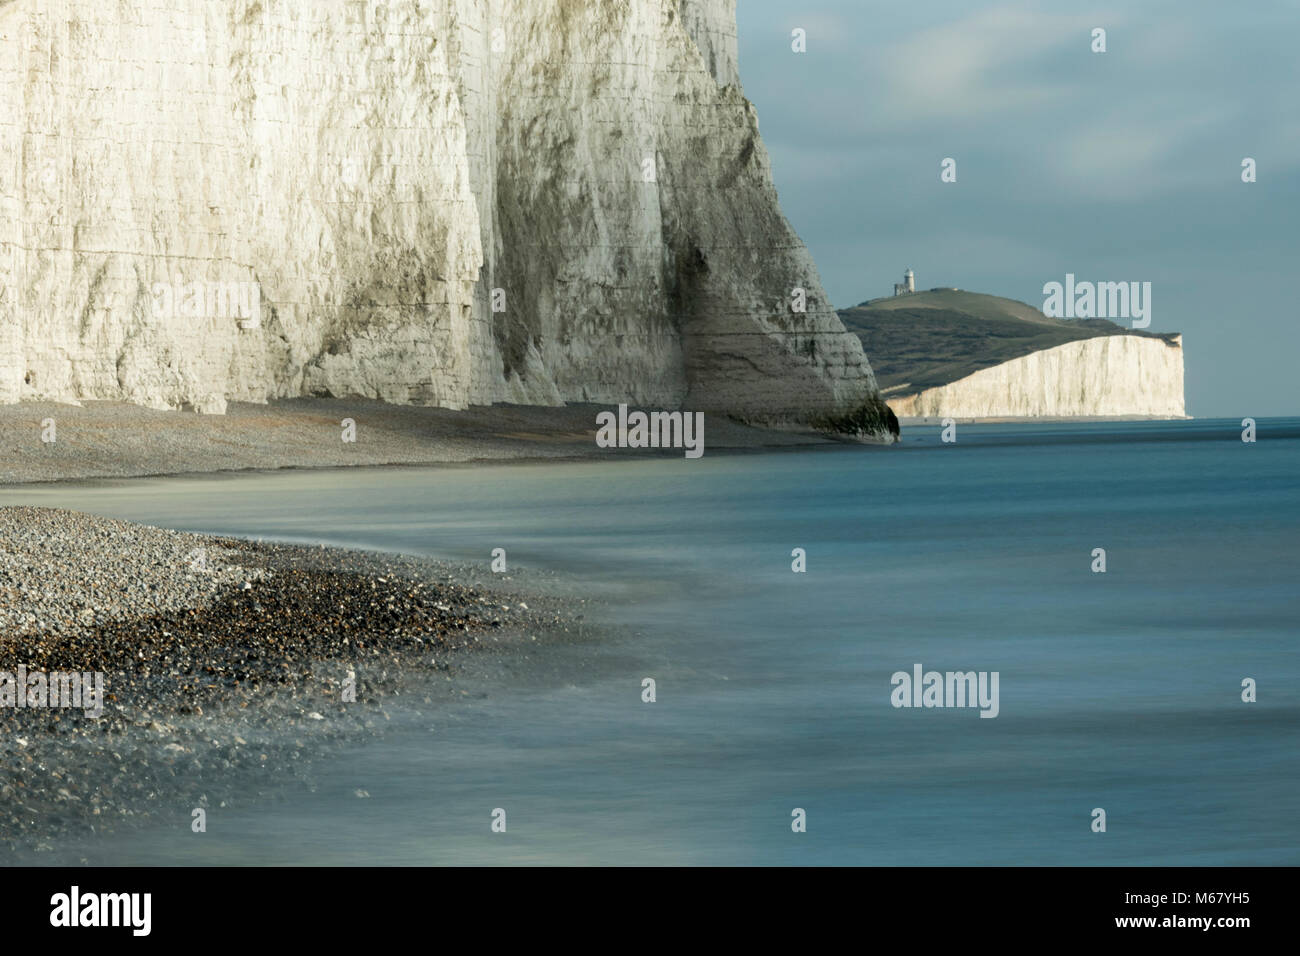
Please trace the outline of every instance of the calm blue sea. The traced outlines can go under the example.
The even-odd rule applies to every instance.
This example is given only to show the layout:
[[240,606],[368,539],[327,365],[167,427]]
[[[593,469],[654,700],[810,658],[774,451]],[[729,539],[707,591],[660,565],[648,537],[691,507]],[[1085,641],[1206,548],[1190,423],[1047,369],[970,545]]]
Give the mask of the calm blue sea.
[[[543,647],[515,665],[515,677],[465,678],[474,691],[462,704],[416,718],[397,703],[386,738],[337,753],[315,791],[209,815],[207,834],[190,834],[185,807],[174,824],[59,851],[94,863],[1115,864],[1300,864],[1300,586],[1300,419],[1261,420],[1256,444],[1241,442],[1239,421],[960,426],[955,444],[941,443],[939,428],[907,428],[902,445],[641,461],[292,472],[0,489],[0,502],[68,507],[188,530],[379,548],[487,564],[492,548],[505,547],[511,566],[558,571],[575,594],[600,596],[611,635],[597,645]],[[894,709],[890,675],[923,668],[1000,673],[1000,715],[982,720],[975,709]],[[492,809],[507,810],[507,833],[490,831]],[[1241,701],[1243,678],[1257,681],[1257,703]],[[792,549],[806,550],[806,573],[791,572]],[[1094,807],[1106,810],[1107,832],[1091,832]],[[806,811],[807,833],[791,832],[793,809]],[[656,680],[657,701],[641,702],[644,677]],[[1094,548],[1106,549],[1106,573],[1092,572]]]

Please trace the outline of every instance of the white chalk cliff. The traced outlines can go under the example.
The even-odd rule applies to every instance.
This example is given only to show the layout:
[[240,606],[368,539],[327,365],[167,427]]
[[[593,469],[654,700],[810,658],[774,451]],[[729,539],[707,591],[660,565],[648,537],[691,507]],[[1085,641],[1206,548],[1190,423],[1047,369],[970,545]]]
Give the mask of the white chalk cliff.
[[1109,335],[1079,340],[1025,355],[973,373],[954,382],[910,394],[885,397],[897,417],[1003,418],[1018,417],[1074,417],[1185,418],[1183,358],[1180,334],[1166,338],[1131,335]]
[[[824,294],[813,262],[779,208],[755,114],[738,81],[733,0],[79,0],[0,0],[0,401],[118,399],[158,407],[221,412],[228,400],[258,401],[301,395],[349,395],[451,407],[494,402],[624,402],[727,412],[759,421],[858,422],[869,433],[882,421],[876,383],[857,337],[845,332]],[[210,298],[212,287],[235,282],[258,290],[261,321],[247,321]],[[196,295],[160,307],[163,286],[209,290],[205,303]],[[806,290],[807,312],[791,310],[795,288]]]

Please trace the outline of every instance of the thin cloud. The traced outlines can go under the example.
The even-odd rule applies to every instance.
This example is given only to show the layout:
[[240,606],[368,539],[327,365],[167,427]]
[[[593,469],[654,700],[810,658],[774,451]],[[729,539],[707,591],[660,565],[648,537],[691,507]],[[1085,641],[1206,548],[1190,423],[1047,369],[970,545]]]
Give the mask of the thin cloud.
[[[880,103],[890,118],[922,122],[976,121],[1002,114],[1020,114],[1066,100],[1081,84],[1076,71],[1070,81],[1060,66],[1062,58],[1087,52],[1095,16],[1048,13],[1022,4],[1003,4],[974,12],[959,20],[931,26],[891,43],[873,70]],[[1107,23],[1117,23],[1117,17],[1106,17]]]

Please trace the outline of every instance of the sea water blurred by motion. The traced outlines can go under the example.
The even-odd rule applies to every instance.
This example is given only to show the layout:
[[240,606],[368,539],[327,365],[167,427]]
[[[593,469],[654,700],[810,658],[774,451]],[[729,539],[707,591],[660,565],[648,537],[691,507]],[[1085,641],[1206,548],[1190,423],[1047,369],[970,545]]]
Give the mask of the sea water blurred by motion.
[[[488,565],[492,548],[506,548],[510,565],[555,570],[576,595],[600,596],[609,635],[598,643],[542,647],[504,676],[473,678],[463,701],[417,718],[396,699],[384,738],[348,746],[331,758],[313,791],[209,814],[207,833],[191,834],[188,819],[60,848],[48,858],[106,863],[501,864],[1300,864],[1300,725],[1297,558],[1300,547],[1300,419],[1261,419],[1257,443],[1242,443],[1240,421],[958,426],[956,443],[943,443],[939,427],[905,427],[902,446],[598,462],[306,471],[4,488],[0,503],[65,507],[186,530],[393,550]],[[982,720],[977,709],[895,709],[890,702],[892,673],[924,669],[1000,672],[1000,714]],[[507,810],[507,833],[491,832],[493,809]],[[1258,702],[1242,702],[1242,679],[1257,681]],[[791,832],[793,809],[806,810],[807,833]],[[1093,808],[1106,810],[1107,832],[1091,831]],[[656,680],[657,701],[642,703],[642,679]],[[806,573],[791,572],[794,548],[806,550]],[[1106,573],[1092,572],[1095,548],[1106,549]]]

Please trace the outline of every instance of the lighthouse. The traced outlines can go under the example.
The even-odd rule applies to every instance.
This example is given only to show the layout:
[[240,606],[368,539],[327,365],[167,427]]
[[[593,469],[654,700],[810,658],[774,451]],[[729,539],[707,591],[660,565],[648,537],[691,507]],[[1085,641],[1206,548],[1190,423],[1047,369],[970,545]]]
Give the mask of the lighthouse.
[[894,286],[894,294],[895,296],[907,293],[911,293],[915,291],[913,271],[909,268],[904,272],[904,279],[902,283],[896,283]]

